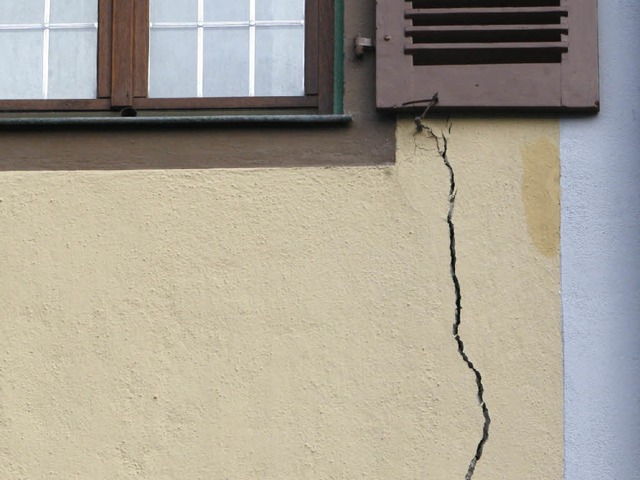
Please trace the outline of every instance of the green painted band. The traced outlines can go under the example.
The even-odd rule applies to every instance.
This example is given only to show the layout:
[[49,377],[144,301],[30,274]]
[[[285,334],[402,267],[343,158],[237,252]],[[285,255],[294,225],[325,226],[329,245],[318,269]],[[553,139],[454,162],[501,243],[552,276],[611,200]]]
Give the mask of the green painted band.
[[0,127],[58,126],[67,125],[113,125],[117,126],[132,125],[162,126],[167,127],[182,125],[199,125],[234,124],[244,125],[253,124],[342,124],[349,123],[352,119],[350,115],[335,114],[331,115],[297,115],[230,115],[208,116],[142,116],[132,117],[110,116],[93,116],[71,117],[67,116],[17,117],[0,118]]

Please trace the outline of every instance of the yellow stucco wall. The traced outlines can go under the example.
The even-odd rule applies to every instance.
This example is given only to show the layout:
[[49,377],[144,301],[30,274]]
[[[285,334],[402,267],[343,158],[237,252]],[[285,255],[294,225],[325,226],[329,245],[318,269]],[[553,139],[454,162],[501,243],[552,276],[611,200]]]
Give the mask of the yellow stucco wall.
[[[399,121],[397,164],[384,167],[86,172],[3,172],[0,182],[0,479],[275,479],[463,479],[481,433],[482,422],[473,375],[460,358],[452,335],[454,296],[449,269],[449,237],[446,221],[449,180],[434,140],[416,132],[412,120]],[[453,119],[447,153],[457,175],[458,191],[454,217],[463,308],[461,333],[468,354],[482,373],[492,420],[490,437],[473,479],[562,479],[562,375],[559,289],[557,121],[550,120]]]

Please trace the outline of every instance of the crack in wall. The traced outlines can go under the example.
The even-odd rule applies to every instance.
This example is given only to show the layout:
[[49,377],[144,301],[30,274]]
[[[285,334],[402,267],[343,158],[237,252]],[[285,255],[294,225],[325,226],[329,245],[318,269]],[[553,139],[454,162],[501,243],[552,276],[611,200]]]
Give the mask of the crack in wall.
[[[458,348],[458,352],[466,365],[474,374],[477,387],[477,399],[482,411],[484,421],[481,438],[477,445],[475,453],[470,462],[464,480],[471,480],[474,474],[477,463],[481,459],[484,447],[489,438],[489,432],[491,419],[488,407],[484,399],[484,387],[481,373],[475,366],[465,351],[463,341],[459,333],[461,322],[462,299],[460,282],[456,271],[457,263],[455,228],[453,216],[457,191],[454,169],[447,156],[448,148],[448,136],[443,132],[441,137],[437,136],[429,126],[422,123],[424,116],[415,118],[417,130],[416,134],[425,131],[435,140],[438,153],[449,173],[449,204],[447,216],[450,244],[450,272],[455,294],[455,314],[452,332]],[[451,135],[452,122],[447,118],[447,133]]]

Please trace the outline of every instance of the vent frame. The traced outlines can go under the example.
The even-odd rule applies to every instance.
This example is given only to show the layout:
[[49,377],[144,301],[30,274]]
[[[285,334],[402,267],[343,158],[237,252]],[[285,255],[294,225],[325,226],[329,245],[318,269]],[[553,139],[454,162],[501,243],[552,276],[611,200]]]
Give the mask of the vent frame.
[[427,104],[415,101],[431,98],[434,93],[440,94],[438,108],[557,109],[599,110],[597,40],[597,0],[377,0],[377,106],[384,109],[419,108]]

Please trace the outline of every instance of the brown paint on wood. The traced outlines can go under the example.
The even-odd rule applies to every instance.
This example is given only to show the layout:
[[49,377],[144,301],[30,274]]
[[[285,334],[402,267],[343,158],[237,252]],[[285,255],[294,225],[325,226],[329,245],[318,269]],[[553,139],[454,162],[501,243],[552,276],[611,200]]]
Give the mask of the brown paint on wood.
[[109,109],[111,102],[107,99],[88,99],[84,100],[62,99],[57,100],[0,100],[0,110],[4,112],[32,111],[36,112],[43,111],[101,111]]
[[[377,82],[377,106],[388,109],[425,108],[426,100],[438,93],[439,102],[436,108],[459,109],[578,109],[596,111],[598,106],[597,40],[597,0],[563,0],[560,6],[530,6],[527,1],[518,7],[489,6],[489,1],[477,6],[469,2],[435,2],[440,8],[405,8],[395,0],[378,0],[376,57],[378,66]],[[447,41],[442,40],[443,27],[457,30],[459,34],[446,36]],[[542,30],[519,28],[522,24],[542,26]],[[551,25],[557,33],[544,32],[545,25]],[[504,27],[517,31],[508,36]],[[439,31],[440,38],[432,41],[435,31]],[[486,37],[492,30],[494,36],[490,42]],[[421,2],[414,0],[413,5],[422,6]],[[491,30],[496,23],[503,25]]]
[[149,0],[135,0],[134,7],[134,45],[133,60],[134,64],[133,75],[133,88],[135,97],[147,97],[148,88],[149,28]]
[[130,0],[113,0],[112,51],[112,71],[111,84],[112,88],[111,97],[113,107],[123,107],[132,105],[133,95],[133,68],[134,50],[133,46],[134,36],[133,28],[134,12],[134,3]]
[[[317,106],[317,97],[313,96],[306,97],[216,97],[196,98],[138,98],[134,99],[134,107],[141,109],[153,110],[172,109],[243,109],[276,108],[313,108]],[[266,112],[259,112],[263,114]]]
[[318,0],[307,0],[305,8],[305,94],[310,95],[316,95],[318,92],[318,84],[319,80],[318,75],[319,35],[319,28],[318,19],[319,11]]
[[111,94],[111,60],[112,38],[112,14],[113,0],[99,0],[98,7],[98,57],[97,61],[98,83],[97,88],[98,98],[109,98]]
[[599,70],[598,47],[598,8],[596,0],[582,1],[580,5],[575,5],[570,14],[569,25],[584,25],[584,28],[570,30],[570,42],[580,45],[580,49],[574,49],[570,55],[566,55],[562,64],[562,75],[563,79],[562,92],[562,104],[569,108],[581,108],[586,105],[593,110],[599,110],[600,101],[599,96]]

